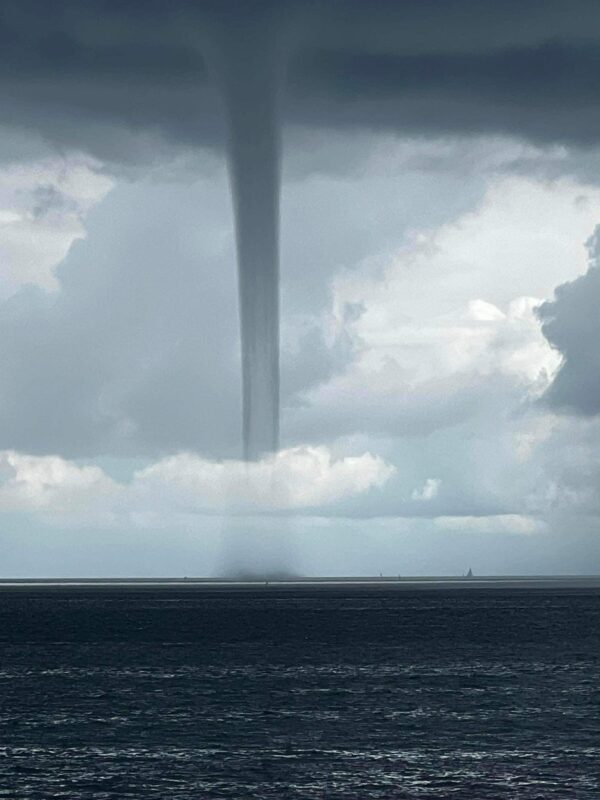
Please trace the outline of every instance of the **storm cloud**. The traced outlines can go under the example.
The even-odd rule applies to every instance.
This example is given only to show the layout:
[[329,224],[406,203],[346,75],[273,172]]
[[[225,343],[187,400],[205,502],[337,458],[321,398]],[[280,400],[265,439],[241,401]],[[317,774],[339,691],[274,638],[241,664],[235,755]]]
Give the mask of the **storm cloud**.
[[54,146],[83,148],[96,156],[117,163],[131,163],[152,157],[152,149],[141,145],[143,137],[153,136],[180,146],[222,149],[225,141],[224,114],[210,55],[216,10],[234,36],[252,15],[273,18],[267,27],[282,54],[281,67],[284,90],[282,123],[302,126],[384,128],[400,132],[453,133],[498,132],[522,135],[538,141],[589,145],[600,140],[599,91],[594,77],[600,63],[600,8],[589,0],[574,2],[475,2],[467,0],[445,3],[429,0],[338,2],[286,0],[276,3],[263,0],[226,2],[179,0],[172,3],[94,0],[84,4],[68,0],[50,4],[35,0],[4,3],[0,31],[0,90],[5,118],[16,126],[38,131]]
[[555,291],[555,298],[541,305],[538,313],[543,323],[542,331],[551,344],[562,355],[562,363],[551,385],[545,395],[545,401],[553,408],[587,416],[600,414],[600,350],[598,346],[600,339],[600,270],[600,227],[595,233],[589,241],[590,265],[587,272],[573,281],[558,286]]

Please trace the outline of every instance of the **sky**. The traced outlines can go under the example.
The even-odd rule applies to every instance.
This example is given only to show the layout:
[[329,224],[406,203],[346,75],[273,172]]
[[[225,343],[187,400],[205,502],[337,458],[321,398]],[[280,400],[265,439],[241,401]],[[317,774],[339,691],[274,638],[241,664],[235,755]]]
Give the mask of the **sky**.
[[[35,2],[4,2],[0,22],[0,265],[0,576],[166,576],[278,571],[319,575],[512,574],[600,572],[600,134],[597,69],[600,64],[600,9],[595,2],[385,2],[186,2]],[[227,111],[218,69],[223,30],[237,64],[244,68],[248,36],[273,47],[280,138],[281,450],[250,465],[242,461],[241,355],[234,221],[227,158]],[[241,120],[255,113],[252,93],[242,93]]]

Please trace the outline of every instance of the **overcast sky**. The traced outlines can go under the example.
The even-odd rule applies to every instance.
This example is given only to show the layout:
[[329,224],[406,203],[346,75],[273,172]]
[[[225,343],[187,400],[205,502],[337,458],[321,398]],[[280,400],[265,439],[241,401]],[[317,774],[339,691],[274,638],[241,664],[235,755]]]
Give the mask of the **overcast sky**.
[[[600,571],[600,217],[600,7],[594,2],[285,1],[273,13],[266,2],[4,2],[0,31],[0,406],[0,575],[200,575],[232,570],[284,569],[306,574],[430,574],[587,573]],[[216,8],[227,8],[226,24],[242,38],[250,21],[276,38],[281,76],[282,175],[281,210],[281,452],[250,467],[241,463],[241,375],[234,234],[219,91],[211,71]]]

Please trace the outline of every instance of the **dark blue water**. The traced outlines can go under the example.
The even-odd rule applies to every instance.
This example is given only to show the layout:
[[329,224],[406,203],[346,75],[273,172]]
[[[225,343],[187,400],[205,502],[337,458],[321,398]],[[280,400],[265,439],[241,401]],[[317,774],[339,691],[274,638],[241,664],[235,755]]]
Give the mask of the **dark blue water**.
[[600,596],[593,594],[493,591],[329,595],[301,594],[87,591],[61,593],[0,593],[0,798],[141,798],[145,800],[189,798],[498,798],[600,798]]

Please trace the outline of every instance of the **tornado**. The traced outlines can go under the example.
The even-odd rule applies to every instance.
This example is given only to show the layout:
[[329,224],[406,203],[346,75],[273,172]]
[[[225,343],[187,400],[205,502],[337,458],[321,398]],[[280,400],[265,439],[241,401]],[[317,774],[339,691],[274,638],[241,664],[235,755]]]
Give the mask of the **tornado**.
[[250,461],[277,450],[279,439],[279,270],[280,129],[278,110],[281,71],[272,19],[248,13],[229,20],[220,17],[216,39],[218,49],[215,58],[218,80],[222,92],[227,123],[227,157],[233,202],[238,270],[241,345],[243,409],[243,442],[244,458]]

